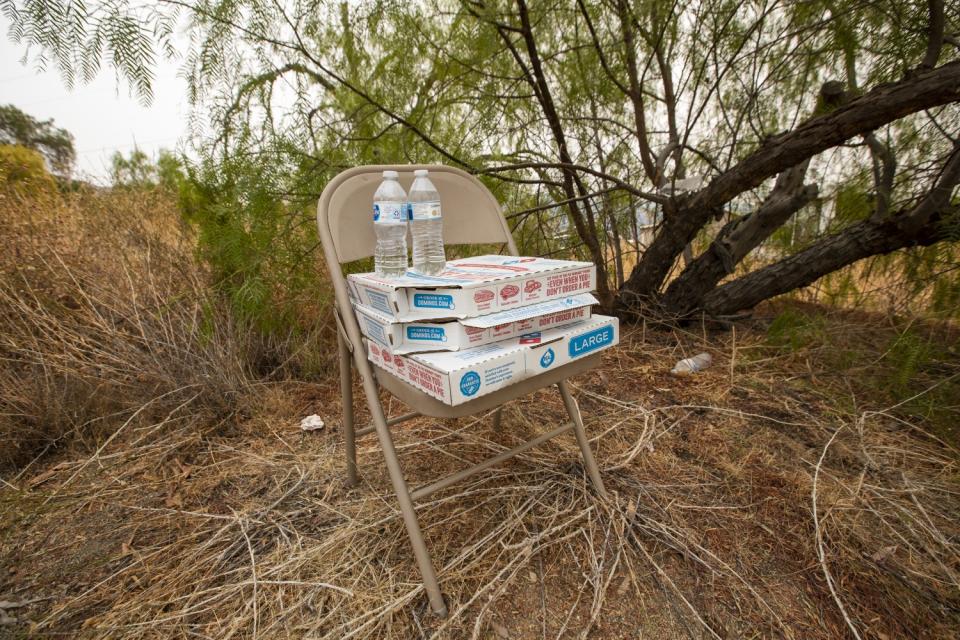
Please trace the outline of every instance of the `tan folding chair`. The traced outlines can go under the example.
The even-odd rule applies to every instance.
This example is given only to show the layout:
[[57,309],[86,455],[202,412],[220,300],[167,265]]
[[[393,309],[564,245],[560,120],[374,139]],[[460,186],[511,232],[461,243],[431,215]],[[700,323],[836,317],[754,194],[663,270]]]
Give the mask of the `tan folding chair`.
[[[343,416],[342,422],[346,448],[348,486],[357,483],[355,439],[373,431],[377,434],[432,609],[442,617],[447,612],[430,556],[423,539],[413,502],[573,429],[583,457],[584,465],[597,492],[605,497],[605,489],[586,437],[579,410],[565,379],[594,367],[600,362],[600,354],[594,354],[457,406],[446,405],[369,362],[359,326],[351,305],[341,264],[371,256],[375,246],[372,212],[373,196],[385,170],[397,171],[403,181],[412,181],[414,168],[426,168],[443,199],[444,242],[451,245],[504,244],[512,256],[518,253],[508,226],[494,197],[477,179],[461,170],[439,165],[431,166],[386,165],[357,167],[340,173],[326,186],[319,200],[317,216],[320,238],[335,290]],[[478,414],[494,409],[493,425],[499,429],[503,404],[549,385],[556,385],[569,415],[570,421],[519,446],[465,470],[412,490],[408,488],[395,451],[389,427],[421,415],[442,418],[453,418]],[[354,429],[351,360],[360,375],[373,424],[360,429]],[[379,400],[378,383],[414,411],[388,420]]]

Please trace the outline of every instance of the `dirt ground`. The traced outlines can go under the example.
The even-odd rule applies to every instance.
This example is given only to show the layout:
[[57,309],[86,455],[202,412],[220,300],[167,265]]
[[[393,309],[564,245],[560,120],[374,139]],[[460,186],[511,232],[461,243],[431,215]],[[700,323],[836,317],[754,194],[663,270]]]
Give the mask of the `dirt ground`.
[[[835,313],[803,344],[784,345],[769,328],[777,308],[726,331],[697,326],[671,331],[638,324],[625,326],[621,345],[605,354],[603,368],[575,379],[574,386],[610,497],[604,501],[591,491],[571,433],[427,499],[417,509],[451,614],[442,620],[430,615],[375,436],[359,440],[361,484],[346,489],[336,378],[250,384],[231,412],[214,416],[185,407],[155,418],[129,420],[114,437],[87,447],[65,447],[1,478],[0,521],[0,637],[59,636],[118,638],[230,637],[389,638],[960,638],[960,486],[951,424],[957,409],[938,400],[937,413],[920,402],[960,373],[954,345],[937,354],[932,372],[909,402],[888,401],[878,369],[882,350],[838,369],[837,354],[850,347],[870,355],[877,331],[856,315]],[[494,432],[488,415],[453,423],[421,418],[393,429],[409,484],[415,486],[510,447],[564,419],[558,393],[545,390],[508,406],[501,429]],[[713,367],[695,376],[675,377],[667,373],[677,359],[703,351],[713,354]],[[315,412],[327,421],[325,430],[303,433],[298,421]],[[358,385],[356,408],[361,422],[367,416]]]

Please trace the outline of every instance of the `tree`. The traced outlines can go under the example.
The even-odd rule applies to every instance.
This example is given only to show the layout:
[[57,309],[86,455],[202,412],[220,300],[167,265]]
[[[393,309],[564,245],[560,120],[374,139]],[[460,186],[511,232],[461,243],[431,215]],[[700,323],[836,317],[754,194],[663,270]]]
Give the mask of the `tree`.
[[[772,0],[578,0],[530,5],[526,0],[431,0],[400,5],[382,0],[334,5],[308,0],[287,3],[223,0],[210,3],[173,2],[191,13],[196,45],[187,57],[194,101],[212,115],[214,136],[203,148],[209,160],[224,167],[257,166],[257,192],[304,204],[314,199],[327,179],[344,165],[389,161],[440,161],[463,167],[481,177],[506,204],[521,239],[536,238],[538,252],[584,256],[597,263],[601,301],[626,312],[645,306],[683,316],[701,309],[722,315],[748,307],[865,257],[954,237],[942,231],[954,224],[952,153],[960,128],[960,58],[955,34],[960,26],[960,7],[937,0],[817,0],[787,4]],[[86,53],[81,44],[105,24],[103,14],[85,13],[75,31],[51,37],[46,0],[6,1],[5,8],[22,39],[59,59],[100,57],[99,48]],[[751,272],[746,258],[793,218],[813,204],[836,219],[803,248],[793,247]],[[849,184],[863,184],[868,209],[859,220],[836,216]],[[150,24],[164,24],[130,4],[110,4],[116,20],[140,19],[136,41]],[[114,48],[147,65],[144,48],[121,43]],[[236,205],[248,206],[252,199],[238,195]]]
[[157,183],[157,167],[142,150],[136,148],[126,157],[118,151],[111,156],[111,182],[116,187],[139,189],[155,187]]
[[0,109],[0,144],[19,145],[39,152],[46,160],[51,170],[62,176],[69,176],[75,157],[73,137],[67,130],[55,126],[53,120],[39,121],[12,105],[2,105]]
[[43,157],[37,152],[22,146],[6,145],[0,145],[0,189],[5,192],[16,194],[20,196],[36,196],[40,194],[47,194],[55,192],[56,183],[45,167]]

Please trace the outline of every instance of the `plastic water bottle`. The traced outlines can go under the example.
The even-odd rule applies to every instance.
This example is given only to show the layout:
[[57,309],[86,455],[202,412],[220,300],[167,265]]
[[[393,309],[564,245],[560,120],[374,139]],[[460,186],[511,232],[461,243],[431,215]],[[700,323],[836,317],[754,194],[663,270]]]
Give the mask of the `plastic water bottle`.
[[375,233],[377,238],[375,256],[375,270],[378,276],[392,278],[403,276],[406,272],[408,264],[406,236],[407,226],[406,193],[399,183],[397,171],[383,171],[383,180],[374,195],[373,211]]
[[445,269],[445,257],[442,230],[442,220],[440,198],[439,194],[428,176],[428,170],[420,169],[414,171],[415,179],[409,193],[411,234],[413,239],[413,270],[426,275],[436,275]]
[[677,362],[671,372],[673,375],[690,375],[703,370],[710,366],[712,362],[712,358],[710,354],[706,353],[701,353],[689,358],[683,359]]

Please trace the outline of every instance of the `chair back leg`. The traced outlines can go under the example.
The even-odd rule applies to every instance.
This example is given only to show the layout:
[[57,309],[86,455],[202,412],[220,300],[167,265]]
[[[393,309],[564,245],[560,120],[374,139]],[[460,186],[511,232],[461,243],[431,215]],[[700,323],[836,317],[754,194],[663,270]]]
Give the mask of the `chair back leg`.
[[353,408],[352,369],[352,361],[350,351],[345,339],[338,330],[337,337],[338,342],[342,413],[342,423],[346,453],[347,480],[346,485],[351,488],[356,485],[358,481],[357,465],[356,460],[355,431]]
[[401,468],[378,394],[377,387],[370,364],[360,350],[355,350],[354,355],[356,365],[360,374],[372,419],[386,462],[390,478],[394,488],[402,515],[432,610],[441,617],[446,617],[447,609],[442,596],[431,558],[425,544],[406,481]]
[[566,380],[562,380],[557,385],[567,411],[573,423],[573,429],[580,448],[586,470],[597,493],[603,497],[608,497],[596,462],[590,448],[589,442],[586,436],[581,415],[577,404],[570,391]]

